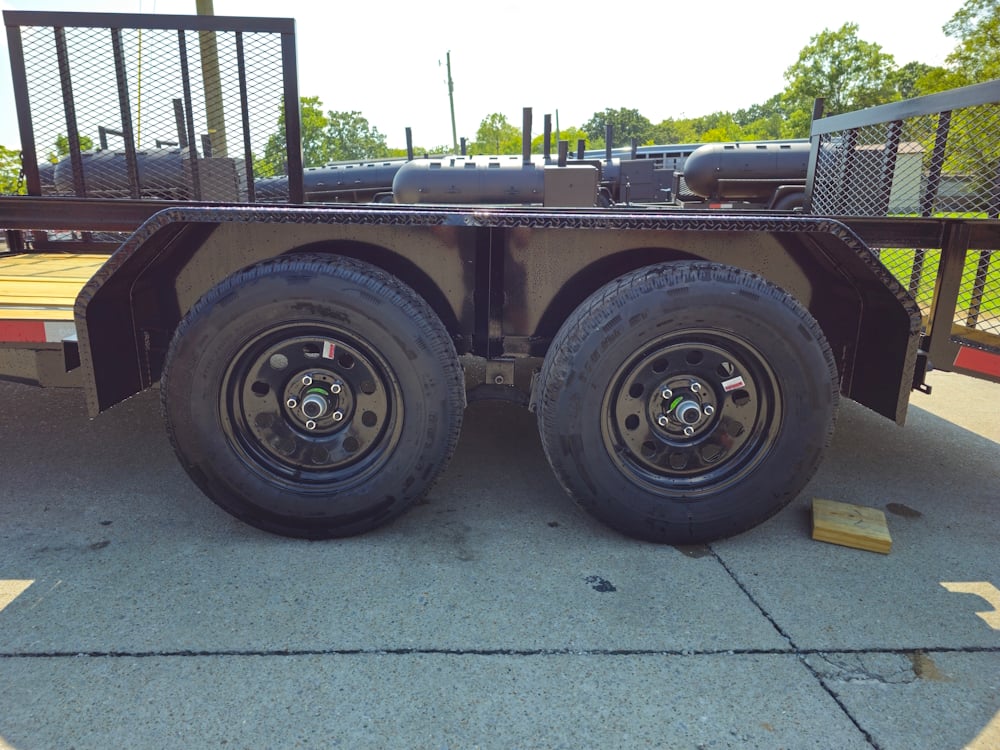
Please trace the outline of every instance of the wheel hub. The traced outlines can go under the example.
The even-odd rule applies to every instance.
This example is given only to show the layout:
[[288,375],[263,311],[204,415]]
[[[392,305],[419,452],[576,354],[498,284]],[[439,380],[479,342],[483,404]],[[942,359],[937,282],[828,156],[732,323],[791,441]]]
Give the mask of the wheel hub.
[[333,371],[322,369],[308,369],[291,377],[284,390],[283,399],[286,419],[310,431],[321,433],[334,431],[345,427],[349,422],[354,409],[355,401],[353,391],[349,384]]
[[328,334],[293,333],[289,336],[272,335],[249,346],[233,366],[225,407],[235,428],[231,433],[250,455],[276,473],[289,473],[303,480],[321,483],[348,467],[375,460],[393,445],[403,409],[396,390],[377,351],[358,342],[332,337]]
[[711,417],[717,413],[717,398],[713,387],[699,377],[686,374],[682,374],[665,381],[650,394],[647,410],[651,423],[667,437],[691,438],[711,428]]
[[605,403],[604,439],[614,461],[633,476],[678,493],[695,494],[720,482],[731,482],[754,466],[766,452],[780,421],[780,407],[776,397],[777,385],[756,350],[728,334],[713,330],[669,335],[625,361],[615,376]]

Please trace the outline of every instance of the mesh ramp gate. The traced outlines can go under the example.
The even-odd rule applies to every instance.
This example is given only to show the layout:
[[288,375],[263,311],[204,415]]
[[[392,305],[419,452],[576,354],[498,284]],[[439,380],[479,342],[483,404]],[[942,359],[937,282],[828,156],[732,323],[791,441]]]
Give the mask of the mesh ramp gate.
[[281,19],[123,14],[4,12],[7,29],[26,181],[30,195],[221,202],[256,202],[256,178],[295,175],[282,198],[301,203],[301,154],[293,20]]
[[[952,218],[963,225],[997,222],[1000,217],[1000,80],[814,121],[806,203],[807,213],[840,217]],[[876,254],[921,307],[929,334],[946,327],[953,343],[1000,354],[1000,249],[995,241],[976,242],[976,234],[967,228],[946,233],[950,240],[948,247],[875,247]]]

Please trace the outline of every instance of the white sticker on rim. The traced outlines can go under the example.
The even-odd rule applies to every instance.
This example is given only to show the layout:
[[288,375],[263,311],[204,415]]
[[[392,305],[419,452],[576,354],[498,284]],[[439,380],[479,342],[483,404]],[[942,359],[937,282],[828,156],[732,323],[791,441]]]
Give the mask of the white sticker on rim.
[[324,341],[322,351],[322,357],[326,359],[331,359],[331,360],[335,358],[335,343],[330,341]]
[[736,376],[727,380],[726,380],[721,383],[725,392],[728,392],[745,387],[745,382],[742,376]]

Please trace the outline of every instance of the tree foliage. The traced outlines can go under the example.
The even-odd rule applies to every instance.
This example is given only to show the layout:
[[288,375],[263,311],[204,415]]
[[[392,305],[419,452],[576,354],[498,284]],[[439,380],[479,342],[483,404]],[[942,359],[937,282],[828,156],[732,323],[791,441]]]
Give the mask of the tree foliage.
[[0,146],[0,194],[16,194],[25,192],[25,186],[21,176],[21,156],[19,151]]
[[467,148],[469,154],[520,154],[522,149],[522,136],[520,130],[509,122],[504,114],[492,113],[482,120],[478,129],[475,140]]
[[978,83],[1000,78],[1000,5],[994,0],[967,0],[943,28],[946,35],[958,40],[958,45],[946,59],[947,76],[944,81],[947,88]]
[[854,23],[845,23],[840,29],[833,31],[827,29],[812,37],[809,44],[800,52],[799,59],[785,71],[785,76],[788,86],[782,95],[782,101],[787,117],[782,133],[783,137],[803,137],[808,135],[814,101],[821,96],[824,100],[824,115],[835,115],[896,100],[900,96],[893,85],[892,76],[896,67],[893,56],[883,52],[880,45],[862,40],[857,36],[858,26]]
[[601,112],[597,112],[581,127],[591,141],[604,143],[606,139],[606,129],[609,124],[612,128],[612,147],[620,147],[630,145],[633,138],[640,144],[644,144],[650,141],[653,135],[653,128],[652,123],[635,109],[620,108],[616,110],[608,108]]
[[[764,102],[734,112],[720,111],[695,117],[666,119],[655,125],[633,108],[606,109],[595,113],[582,127],[565,127],[555,138],[568,141],[572,152],[583,138],[588,149],[603,149],[607,124],[613,125],[613,147],[628,146],[633,138],[639,143],[697,143],[724,140],[760,140],[808,136],[815,97],[825,98],[824,114],[829,115],[1000,78],[1000,4],[995,0],[967,0],[942,29],[957,45],[941,67],[911,61],[900,67],[879,45],[859,38],[857,25],[849,22],[836,30],[827,29],[812,37],[785,72],[786,87]],[[319,97],[304,97],[300,100],[303,159],[305,166],[319,166],[333,161],[406,156],[405,148],[388,148],[385,137],[358,111],[325,111]],[[520,154],[522,132],[500,112],[486,115],[467,149],[470,154]],[[283,106],[274,132],[267,141],[263,154],[255,154],[255,174],[261,177],[285,173],[285,123]],[[0,146],[0,189],[6,192],[17,189],[20,172],[19,153]],[[52,161],[68,153],[68,137],[60,135],[48,157]],[[449,153],[450,144],[429,149],[413,147],[417,155]],[[542,135],[532,139],[532,152],[542,152]],[[92,149],[92,140],[81,135],[81,148]]]
[[[323,111],[323,104],[319,97],[301,97],[300,102],[300,126],[303,164],[306,168],[320,166],[336,161],[364,160],[389,157],[390,153],[385,136],[372,126],[360,112]],[[286,144],[284,106],[280,109],[276,131],[268,139],[263,156],[256,158],[254,164],[255,175],[261,178],[285,173]]]

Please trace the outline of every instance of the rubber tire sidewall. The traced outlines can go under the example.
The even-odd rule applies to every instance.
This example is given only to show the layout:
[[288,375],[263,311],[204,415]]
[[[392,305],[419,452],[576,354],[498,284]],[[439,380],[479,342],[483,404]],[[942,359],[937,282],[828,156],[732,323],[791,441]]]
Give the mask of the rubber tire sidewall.
[[[837,403],[834,362],[817,324],[787,293],[746,272],[710,264],[666,264],[630,274],[598,291],[575,312],[555,337],[542,373],[539,425],[546,454],[560,482],[583,508],[604,523],[632,537],[663,543],[699,543],[740,533],[766,520],[793,499],[813,474],[832,433]],[[619,366],[663,333],[688,329],[716,328],[734,333],[752,345],[768,363],[781,389],[782,425],[768,453],[738,484],[696,499],[655,494],[627,474],[610,457],[601,432],[605,394]]]
[[[229,513],[261,529],[288,536],[319,538],[359,534],[393,519],[415,502],[428,488],[453,452],[462,417],[464,385],[454,348],[439,320],[412,290],[372,266],[342,258],[338,261],[285,261],[242,272],[220,284],[191,310],[172,343],[162,384],[164,409],[171,439],[185,469],[203,491]],[[292,319],[334,324],[377,351],[388,364],[389,374],[404,404],[400,436],[379,471],[362,473],[326,494],[317,488],[292,491],[286,483],[268,481],[259,471],[249,469],[225,436],[220,413],[220,388],[228,367],[245,342],[274,325]]]

